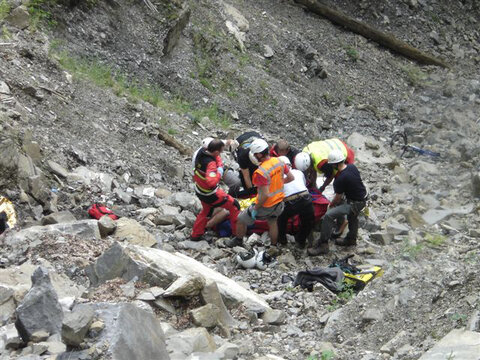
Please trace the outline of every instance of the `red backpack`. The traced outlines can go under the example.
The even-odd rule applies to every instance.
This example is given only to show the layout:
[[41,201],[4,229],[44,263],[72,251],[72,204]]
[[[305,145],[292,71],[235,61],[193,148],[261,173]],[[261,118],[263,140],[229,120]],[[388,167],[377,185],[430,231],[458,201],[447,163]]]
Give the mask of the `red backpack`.
[[99,219],[105,215],[107,215],[114,220],[117,220],[119,217],[113,213],[113,211],[101,204],[92,204],[88,210],[88,214],[93,218],[98,220]]

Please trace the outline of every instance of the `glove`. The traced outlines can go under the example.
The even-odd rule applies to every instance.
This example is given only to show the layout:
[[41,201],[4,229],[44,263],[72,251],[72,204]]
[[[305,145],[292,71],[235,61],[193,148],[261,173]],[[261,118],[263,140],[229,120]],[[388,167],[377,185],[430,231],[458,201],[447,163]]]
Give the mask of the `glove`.
[[253,206],[250,210],[250,215],[253,220],[256,220],[256,216],[258,212],[258,210],[256,210]]
[[224,173],[224,168],[222,167],[218,167],[217,170],[220,174],[221,176],[222,178]]

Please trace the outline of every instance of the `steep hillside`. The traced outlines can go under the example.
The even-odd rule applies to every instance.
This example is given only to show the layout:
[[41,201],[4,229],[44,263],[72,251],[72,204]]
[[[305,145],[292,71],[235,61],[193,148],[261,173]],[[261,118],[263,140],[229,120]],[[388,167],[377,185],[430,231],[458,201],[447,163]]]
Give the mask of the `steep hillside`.
[[[38,351],[38,359],[55,354],[52,343],[61,344],[58,358],[116,358],[111,334],[117,330],[111,320],[129,311],[153,333],[164,333],[171,358],[194,358],[199,350],[205,358],[334,359],[417,359],[455,328],[480,333],[480,284],[476,274],[480,261],[480,145],[479,1],[325,1],[324,3],[445,60],[451,68],[420,65],[309,12],[293,1],[258,0],[138,1],[33,1],[22,6],[18,1],[0,0],[0,194],[13,201],[18,215],[17,228],[0,235],[0,326],[0,359],[14,358]],[[358,167],[371,192],[370,217],[362,217],[359,245],[353,249],[334,247],[327,257],[309,257],[291,242],[266,271],[238,269],[233,255],[215,235],[209,234],[209,242],[193,243],[188,240],[199,204],[192,190],[190,153],[205,136],[233,137],[253,127],[273,142],[282,136],[299,148],[314,140],[340,136],[356,150]],[[82,343],[71,343],[55,335],[47,340],[49,351],[20,340],[13,325],[30,284],[28,280],[36,265],[47,266],[65,314],[85,303],[105,323],[106,331],[91,328]],[[233,321],[195,333],[206,345],[188,347],[183,330],[198,325],[189,312],[207,301],[199,296],[162,297],[162,291],[184,271],[173,274],[156,264],[163,256],[159,249],[171,252],[171,259],[193,258],[262,296],[253,306],[246,301],[239,305],[227,290],[241,292],[237,283],[220,289]],[[318,286],[311,292],[292,286],[288,279],[299,271],[324,266],[353,252],[355,262],[379,264],[386,272],[360,292],[346,291],[337,296]],[[142,227],[131,225],[135,245],[153,246],[154,250],[139,250],[118,234],[101,238],[96,223],[86,222],[88,206],[95,202],[104,202],[125,219],[136,219]],[[388,144],[395,130],[405,131],[411,144],[440,153],[439,159],[409,151],[402,159]],[[131,336],[131,343],[148,353],[150,337],[129,323],[142,338]],[[249,239],[248,245],[264,249],[270,241],[266,237]],[[153,314],[148,319],[127,305],[120,302],[132,302]],[[152,336],[164,349],[165,341]],[[120,240],[123,250],[112,243]]]

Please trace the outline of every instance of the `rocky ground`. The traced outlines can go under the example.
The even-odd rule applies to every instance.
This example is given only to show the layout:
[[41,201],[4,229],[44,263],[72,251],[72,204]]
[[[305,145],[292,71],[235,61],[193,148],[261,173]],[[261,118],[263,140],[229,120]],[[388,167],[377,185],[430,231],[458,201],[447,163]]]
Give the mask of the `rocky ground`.
[[[478,266],[480,262],[480,178],[480,98],[478,4],[474,1],[324,2],[441,58],[451,65],[451,69],[420,65],[336,26],[289,1],[236,1],[79,2],[68,7],[59,3],[37,2],[23,5],[9,0],[0,3],[0,192],[14,203],[19,219],[17,227],[0,236],[0,358],[115,359],[152,358],[253,359],[432,359],[439,343],[448,345],[436,355],[446,359],[477,359],[480,327]],[[356,150],[356,162],[371,192],[370,217],[363,219],[358,246],[341,250],[332,245],[328,257],[309,258],[291,242],[266,270],[243,270],[235,265],[234,254],[244,249],[228,249],[213,235],[208,243],[187,241],[199,204],[192,191],[189,156],[166,144],[165,133],[193,150],[206,135],[234,136],[252,127],[273,140],[283,136],[300,148],[312,140],[339,136]],[[291,284],[284,275],[294,277],[298,271],[328,266],[335,258],[355,254],[353,261],[381,266],[385,272],[360,292],[345,291],[337,296],[318,285],[312,293]],[[410,143],[442,154],[438,159],[409,152],[401,158],[388,144],[394,130],[406,131]],[[104,202],[123,218],[117,221],[88,220],[87,208],[94,202]],[[247,244],[262,250],[268,239],[252,237]],[[453,352],[449,337],[461,338],[463,346]]]

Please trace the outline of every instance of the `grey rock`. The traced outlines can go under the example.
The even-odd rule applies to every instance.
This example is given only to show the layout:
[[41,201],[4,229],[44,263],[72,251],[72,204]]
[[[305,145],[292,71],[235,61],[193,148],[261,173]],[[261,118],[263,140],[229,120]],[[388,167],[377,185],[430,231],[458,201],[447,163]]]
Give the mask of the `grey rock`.
[[403,213],[405,217],[407,222],[412,229],[416,229],[421,227],[426,224],[425,223],[424,219],[422,217],[418,212],[413,209],[406,209]]
[[166,341],[168,351],[172,359],[177,359],[184,358],[195,352],[214,352],[216,349],[215,341],[205,328],[193,328],[171,335]]
[[121,218],[116,221],[116,229],[114,235],[118,240],[124,240],[132,244],[137,245],[148,247],[151,247],[157,244],[155,237],[151,234],[142,226],[136,221],[132,219],[126,218]]
[[159,298],[154,301],[153,300],[153,305],[158,308],[168,312],[169,313],[175,315],[177,312],[171,301],[167,299]]
[[10,89],[8,85],[3,81],[0,81],[0,94],[9,95],[10,93]]
[[163,188],[157,188],[155,191],[154,195],[161,199],[165,199],[171,196],[172,194],[170,190]]
[[79,305],[82,306],[91,307],[95,312],[97,317],[105,324],[105,328],[101,332],[97,339],[97,347],[101,347],[106,342],[110,344],[104,356],[106,358],[110,356],[114,359],[122,360],[141,359],[170,359],[166,349],[164,334],[159,322],[152,314],[137,307],[132,304],[126,303],[111,304],[107,303],[99,303],[92,305]]
[[41,330],[34,332],[31,336],[31,341],[35,343],[45,341],[49,338],[50,334],[47,332],[43,330]]
[[16,310],[17,319],[15,324],[22,338],[26,342],[30,340],[33,333],[39,330],[45,330],[52,334],[60,333],[63,317],[63,312],[58,300],[57,295],[52,285],[47,268],[38,267],[32,275],[32,287],[26,295],[21,303]]
[[100,235],[103,238],[112,234],[115,232],[117,225],[116,221],[111,218],[110,216],[106,215],[104,215],[99,219],[98,224]]
[[387,233],[391,235],[407,235],[409,231],[410,230],[408,226],[401,224],[400,224],[396,222],[391,222],[387,227]]
[[198,208],[198,200],[196,196],[191,193],[187,192],[178,192],[173,194],[172,194],[169,199],[170,203],[174,206],[181,208],[183,210],[196,211]]
[[198,274],[197,275],[180,277],[168,287],[165,291],[163,295],[164,297],[173,296],[195,296],[199,294],[204,287],[206,282],[205,278]]
[[14,324],[9,324],[2,328],[2,330],[4,343],[4,347],[7,349],[12,349],[10,350],[18,349],[23,343],[23,341],[18,332]]
[[475,173],[477,174],[472,175],[472,184],[473,196],[476,197],[480,197],[480,173]]
[[200,241],[196,241],[186,240],[178,243],[179,248],[184,249],[190,249],[198,251],[204,251],[209,250],[210,246],[208,242],[204,240]]
[[50,214],[42,218],[41,223],[42,225],[46,225],[64,223],[72,222],[76,221],[76,219],[71,212],[67,211],[61,211],[63,212],[58,212]]
[[422,216],[423,219],[427,224],[432,225],[438,222],[447,218],[452,215],[465,215],[473,211],[474,207],[473,204],[468,204],[458,208],[449,208],[431,209],[424,213]]
[[64,167],[53,161],[49,160],[48,159],[47,164],[49,168],[52,173],[59,176],[63,178],[67,178],[69,172]]
[[179,213],[179,208],[167,205],[163,205],[158,209],[158,213],[154,216],[153,222],[157,225],[163,226],[172,224],[177,225],[184,225],[185,220],[183,216]]
[[380,309],[374,309],[368,308],[370,309],[366,309],[364,313],[362,315],[362,320],[367,321],[378,321],[382,319],[383,317],[382,313],[378,310]]
[[268,58],[272,58],[274,55],[273,49],[269,46],[268,45],[264,45],[264,51],[263,56],[268,59]]
[[404,344],[408,336],[406,331],[402,330],[396,334],[396,335],[380,348],[380,352],[383,353],[389,354],[389,355],[393,356],[399,347]]
[[232,19],[240,31],[244,32],[248,32],[249,30],[249,23],[247,19],[245,17],[238,9],[227,3],[223,3],[226,15]]
[[38,202],[42,205],[46,205],[50,197],[50,192],[48,187],[44,181],[43,176],[39,175],[35,175],[28,178],[28,193]]
[[5,324],[11,320],[15,312],[15,307],[16,309],[14,298],[14,293],[13,289],[4,286],[0,286],[0,324]]
[[118,188],[116,188],[115,191],[115,193],[119,199],[123,201],[126,204],[130,204],[132,200],[132,195]]
[[269,309],[262,314],[261,319],[267,324],[276,325],[280,325],[284,323],[286,319],[286,314],[283,310],[273,309]]
[[434,164],[419,160],[411,167],[409,171],[409,175],[413,178],[416,178],[421,177],[427,175],[435,176],[440,174],[440,171],[438,167]]
[[9,15],[7,16],[6,20],[12,25],[22,30],[26,28],[30,25],[30,14],[26,6],[22,5],[21,5],[11,11]]
[[215,327],[219,322],[219,310],[217,306],[213,304],[207,304],[201,307],[191,310],[190,315],[191,313],[192,320],[195,325],[200,327],[211,328]]
[[240,351],[240,349],[238,345],[228,342],[226,342],[220,346],[215,352],[215,353],[219,354],[221,359],[236,359]]
[[467,323],[466,330],[480,332],[480,311],[476,310],[474,310]]
[[156,297],[148,290],[144,290],[146,291],[142,291],[139,295],[138,294],[136,298],[137,300],[148,301],[154,301]]
[[429,350],[418,359],[421,360],[431,360],[452,358],[466,360],[477,360],[480,353],[480,333],[459,329],[455,329],[451,331]]
[[382,232],[374,232],[369,234],[370,239],[374,242],[378,244],[385,245],[387,245],[391,243],[393,239],[393,235],[388,233]]
[[191,12],[188,6],[182,10],[178,15],[174,23],[169,29],[165,38],[164,37],[163,55],[165,56],[170,55],[177,43],[183,30],[186,26],[188,24]]
[[52,341],[50,340],[46,342],[41,342],[37,344],[40,346],[46,346],[47,348],[47,353],[53,355],[62,353],[66,351],[67,349],[66,345],[59,341]]
[[86,273],[93,286],[103,283],[108,280],[123,276],[129,263],[129,258],[124,252],[122,246],[116,242],[97,259],[95,263],[86,268]]
[[269,308],[268,304],[256,294],[246,289],[231,279],[187,256],[180,253],[171,253],[153,248],[148,248],[126,244],[123,248],[120,244],[116,243],[99,257],[94,264],[87,268],[87,275],[94,286],[99,283],[117,277],[121,277],[128,281],[136,277],[139,281],[143,281],[153,286],[167,287],[179,277],[194,277],[200,274],[203,278],[216,282],[224,300],[229,305],[242,303],[248,308],[255,308],[259,313]]
[[76,307],[72,312],[66,313],[63,320],[62,329],[62,340],[65,344],[73,346],[78,346],[82,343],[85,336],[93,320],[94,316],[94,312],[91,308],[85,307]]
[[205,304],[213,304],[217,307],[218,311],[218,320],[220,324],[226,328],[236,325],[236,322],[228,311],[228,310],[224,303],[216,282],[207,279],[206,283],[201,292],[201,297]]

